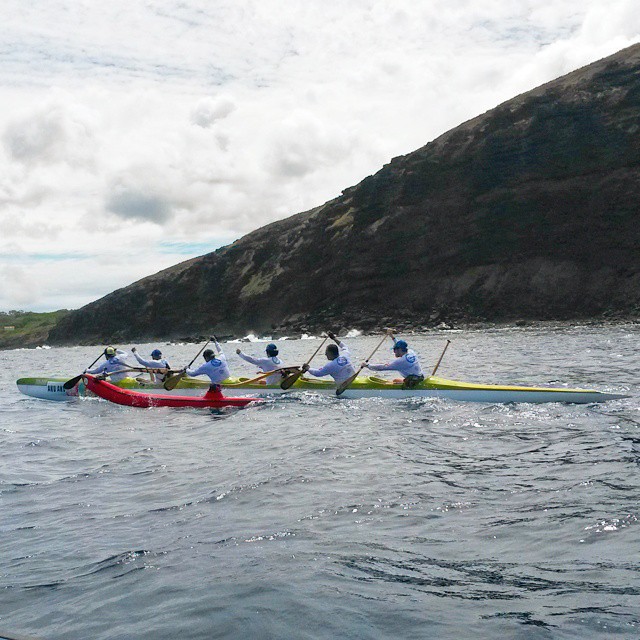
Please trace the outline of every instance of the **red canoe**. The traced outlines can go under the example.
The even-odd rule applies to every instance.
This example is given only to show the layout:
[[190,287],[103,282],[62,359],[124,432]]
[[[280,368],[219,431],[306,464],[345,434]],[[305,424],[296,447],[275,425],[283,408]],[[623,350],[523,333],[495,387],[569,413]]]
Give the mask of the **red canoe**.
[[158,407],[184,407],[207,408],[220,408],[230,406],[243,407],[252,402],[261,402],[260,398],[240,397],[224,397],[221,392],[208,391],[204,396],[200,397],[173,395],[166,395],[146,393],[120,388],[104,380],[85,374],[87,388],[96,395],[106,400],[120,405],[143,408]]

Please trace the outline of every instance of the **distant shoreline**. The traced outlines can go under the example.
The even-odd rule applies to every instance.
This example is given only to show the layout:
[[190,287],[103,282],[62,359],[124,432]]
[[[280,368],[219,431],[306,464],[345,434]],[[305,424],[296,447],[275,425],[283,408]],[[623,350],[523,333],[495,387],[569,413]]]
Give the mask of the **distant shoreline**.
[[[393,327],[399,335],[409,336],[414,335],[444,335],[461,332],[478,332],[496,330],[565,330],[571,328],[629,326],[640,325],[640,316],[625,318],[604,318],[572,320],[520,320],[512,322],[473,322],[441,323],[437,326],[429,327],[424,326],[407,328]],[[49,347],[69,348],[85,346],[106,346],[110,344],[123,345],[148,344],[152,343],[165,344],[183,343],[188,344],[197,344],[206,342],[211,336],[204,334],[195,334],[182,336],[160,338],[156,337],[140,337],[130,340],[106,340],[99,343],[95,342],[63,343],[64,344],[51,343],[46,340],[35,343],[27,339],[23,345],[16,344],[4,345],[0,339],[0,351]],[[262,333],[258,335],[251,334],[241,335],[232,334],[215,336],[222,342],[248,343],[269,340],[300,340],[306,335],[309,339],[319,337],[323,330],[315,327],[301,331]],[[349,327],[346,332],[327,325],[326,330],[335,330],[340,336],[345,337],[347,331],[359,331],[358,337],[379,335],[385,331],[386,327],[364,330],[354,327]],[[407,323],[402,323],[400,327],[407,327]]]

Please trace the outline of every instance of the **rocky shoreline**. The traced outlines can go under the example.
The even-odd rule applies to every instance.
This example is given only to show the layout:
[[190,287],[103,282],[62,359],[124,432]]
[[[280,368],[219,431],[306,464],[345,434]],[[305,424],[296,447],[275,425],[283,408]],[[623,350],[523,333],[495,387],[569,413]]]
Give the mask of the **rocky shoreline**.
[[[451,323],[441,322],[437,325],[428,326],[406,322],[381,324],[365,330],[358,327],[346,324],[340,326],[328,324],[303,323],[258,335],[215,334],[219,341],[234,341],[245,342],[286,339],[298,339],[302,336],[318,336],[330,329],[343,338],[350,332],[357,331],[359,336],[379,336],[388,328],[393,328],[397,333],[405,336],[430,334],[508,330],[516,329],[542,331],[562,331],[573,328],[586,327],[607,327],[637,325],[640,329],[640,316],[613,319],[594,318],[571,321],[565,320],[518,320],[514,322],[459,322]],[[206,342],[212,335],[194,334],[161,340],[148,338],[140,339],[139,343],[163,342],[169,344],[178,342],[196,344]]]
[[[412,322],[394,322],[392,318],[387,318],[388,322],[363,328],[355,323],[341,323],[295,322],[280,327],[270,332],[261,332],[256,334],[217,333],[214,327],[209,335],[201,332],[168,337],[148,336],[140,336],[134,339],[104,339],[100,341],[71,341],[59,346],[105,346],[111,344],[146,344],[150,343],[169,344],[181,343],[200,344],[206,342],[213,334],[222,342],[229,341],[247,343],[257,341],[289,339],[299,339],[303,336],[311,337],[320,335],[327,330],[332,330],[339,336],[344,337],[351,332],[357,331],[358,336],[379,336],[388,328],[394,329],[398,335],[409,336],[413,335],[457,333],[462,332],[482,332],[518,329],[536,331],[564,331],[571,328],[590,327],[640,326],[640,316],[629,316],[612,318],[584,318],[573,320],[518,320],[511,322],[441,321],[437,324],[427,324]],[[0,345],[0,351],[29,348],[42,348],[50,345],[49,341],[40,336],[38,339],[25,341],[21,344]]]

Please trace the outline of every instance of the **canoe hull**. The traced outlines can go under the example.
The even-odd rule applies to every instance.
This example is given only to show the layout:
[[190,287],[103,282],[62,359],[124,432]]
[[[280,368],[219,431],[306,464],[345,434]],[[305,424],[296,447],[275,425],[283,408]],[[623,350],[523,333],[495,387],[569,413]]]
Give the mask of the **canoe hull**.
[[[456,381],[431,376],[414,389],[404,389],[402,383],[394,383],[374,376],[366,378],[359,378],[339,397],[353,399],[379,397],[392,399],[425,398],[438,398],[466,402],[501,403],[538,403],[559,402],[581,404],[603,402],[628,397],[621,394],[604,393],[596,390],[498,385],[489,385]],[[325,380],[300,378],[288,391],[284,392],[277,386],[254,384],[243,387],[224,387],[225,393],[229,395],[251,392],[259,395],[272,393],[309,392],[332,395],[336,394],[336,384]]]
[[129,407],[144,408],[166,407],[177,408],[203,408],[208,409],[230,407],[243,407],[253,402],[262,401],[257,398],[237,397],[231,398],[223,396],[222,393],[209,391],[202,396],[197,397],[182,395],[169,395],[150,393],[144,393],[118,387],[104,380],[97,379],[93,376],[87,375],[85,379],[88,390],[99,397],[113,403]]
[[[499,403],[544,403],[557,402],[579,404],[588,404],[609,401],[629,397],[621,394],[613,394],[590,390],[538,389],[527,390],[493,389],[416,389],[412,390],[402,389],[399,384],[397,389],[379,389],[349,388],[339,396],[345,399],[377,398],[396,399],[425,398],[438,398],[464,402]],[[237,395],[243,395],[249,392],[255,395],[263,395],[302,392],[316,393],[335,397],[337,387],[329,388],[317,388],[301,386],[284,391],[278,388],[270,388],[266,387],[262,389],[224,388],[224,393],[230,396]]]
[[386,398],[404,399],[417,397],[426,398],[438,398],[464,402],[495,403],[499,404],[514,403],[549,403],[558,402],[578,404],[587,404],[607,401],[627,397],[620,395],[608,394],[596,391],[559,393],[552,390],[546,391],[531,391],[473,390],[458,390],[432,389],[415,392],[407,390],[390,390],[382,393],[373,391],[360,390],[346,391],[340,396],[353,399],[382,396]]
[[[391,399],[424,398],[441,398],[456,401],[494,403],[536,403],[559,402],[582,404],[602,402],[628,397],[621,394],[606,393],[594,390],[473,384],[431,377],[416,389],[403,389],[401,384],[394,384],[379,378],[359,378],[339,397],[353,399],[378,397]],[[336,384],[323,380],[301,378],[289,390],[283,391],[278,385],[252,384],[242,384],[242,379],[233,379],[235,386],[223,385],[225,396],[230,397],[277,395],[285,393],[306,392],[335,396]],[[91,391],[83,382],[73,389],[65,392],[63,385],[65,378],[21,378],[17,383],[19,390],[28,396],[50,400],[68,400],[73,397],[91,395]],[[201,397],[208,388],[208,384],[198,380],[186,379],[173,391],[167,391],[158,383],[142,383],[129,377],[113,386],[147,395],[172,397],[178,394],[191,397]]]
[[[18,389],[24,394],[31,397],[55,401],[67,401],[74,398],[92,395],[83,380],[70,390],[65,390],[63,384],[70,378],[56,378],[35,377],[31,378],[22,378],[17,380]],[[126,378],[114,386],[146,393],[151,393],[163,395],[174,395],[178,393],[189,396],[200,397],[205,393],[209,386],[206,382],[190,379],[179,384],[176,391],[166,391],[160,383],[142,383],[132,378]],[[245,395],[251,391],[245,391]]]

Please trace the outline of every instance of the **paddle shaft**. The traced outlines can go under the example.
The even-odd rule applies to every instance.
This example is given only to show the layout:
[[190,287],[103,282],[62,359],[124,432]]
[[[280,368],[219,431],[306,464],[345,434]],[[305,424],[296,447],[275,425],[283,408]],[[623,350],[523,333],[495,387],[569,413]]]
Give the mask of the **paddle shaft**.
[[89,369],[104,355],[105,355],[104,351],[86,368]]
[[[182,371],[177,374],[166,379],[165,380],[163,385],[166,390],[173,390],[177,385],[182,378],[186,375],[186,371]],[[196,360],[204,350],[211,341],[212,339],[211,337],[203,346],[192,360],[187,366],[185,370],[191,367]]]
[[188,369],[192,366],[195,361],[200,355],[211,341],[211,337],[200,350],[192,360],[187,367]]
[[[301,376],[304,372],[302,366],[299,371],[291,375],[286,378],[281,382],[280,387],[285,390],[291,387]],[[310,363],[320,350],[327,340],[329,336],[325,336],[325,337],[318,347],[309,359],[305,364],[309,365]]]
[[431,376],[434,376],[443,358],[448,347],[451,342],[451,340],[447,340],[446,344],[432,372]]
[[135,372],[133,371],[142,372],[146,372],[150,373],[159,374],[167,373],[171,369],[161,368],[139,367],[128,367],[121,369],[104,373],[105,376],[109,376],[126,372]]
[[[268,372],[264,372],[254,378],[234,383],[221,384],[222,387],[239,387],[259,381],[271,375],[278,373],[287,369],[288,368],[279,368]],[[166,369],[159,369],[136,367],[132,367],[107,373],[106,376],[128,372],[138,371],[156,373],[166,372]]]
[[286,370],[288,368],[279,368],[271,371],[265,372],[254,378],[247,380],[243,380],[239,382],[235,383],[229,383],[225,384],[223,383],[220,385],[224,388],[231,387],[239,387],[259,381],[269,376]]
[[[64,383],[63,388],[68,390],[74,387],[79,381],[82,377],[83,374],[80,374]],[[86,368],[89,369],[95,365],[98,360],[104,355],[104,351]]]
[[377,351],[387,338],[386,333],[385,335],[375,348],[370,355],[359,368],[356,373],[342,383],[336,390],[336,395],[341,395],[352,383],[357,377],[363,369],[365,364],[368,364],[369,361]]
[[[387,337],[386,333],[385,335],[375,348],[370,355],[364,362],[368,365],[369,361],[377,351],[387,338]],[[388,336],[392,338],[393,341],[393,335]],[[363,367],[361,365],[360,370],[361,371]]]
[[310,363],[314,358],[328,339],[328,336],[325,336],[325,337],[321,343],[309,359],[305,364],[309,365]]

